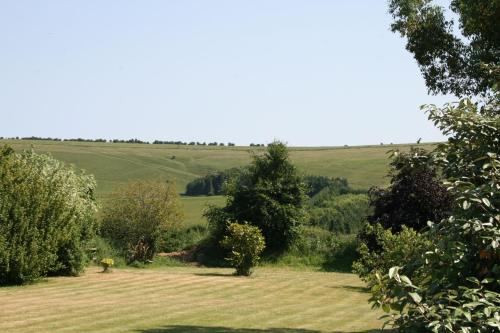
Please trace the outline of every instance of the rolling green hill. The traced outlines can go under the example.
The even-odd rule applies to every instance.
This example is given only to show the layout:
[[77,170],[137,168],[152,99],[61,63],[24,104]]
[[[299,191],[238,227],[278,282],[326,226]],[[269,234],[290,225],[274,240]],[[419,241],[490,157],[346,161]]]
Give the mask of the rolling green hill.
[[[18,140],[0,140],[0,145],[7,144],[18,150],[33,148],[40,153],[48,153],[61,160],[94,175],[97,181],[97,197],[102,200],[118,185],[131,180],[144,179],[170,179],[175,181],[179,192],[184,192],[185,186],[189,181],[213,171],[246,165],[250,162],[253,153],[262,153],[266,148],[248,147],[190,146],[139,144],[71,142]],[[393,149],[408,150],[409,145],[379,145],[375,146],[329,147],[306,148],[296,147],[290,148],[292,159],[302,173],[335,177],[345,177],[354,188],[368,188],[374,185],[384,185],[388,182],[386,176],[388,166],[387,151]],[[193,198],[183,197],[187,224],[195,224],[202,221],[201,211],[207,203],[221,204],[224,200],[220,197],[207,197]],[[421,146],[432,147],[428,144]]]
[[[187,183],[195,178],[217,170],[221,170],[248,164],[251,159],[251,152],[260,153],[266,148],[159,145],[106,143],[64,142],[17,140],[0,140],[0,144],[7,144],[18,150],[33,148],[38,152],[49,153],[55,157],[95,175],[98,185],[98,196],[103,197],[117,185],[135,179],[169,178],[176,181],[179,192],[183,192]],[[384,178],[387,171],[387,150],[396,148],[406,150],[410,145],[385,145],[379,146],[332,147],[308,148],[290,148],[292,159],[302,173],[347,178],[352,186],[358,188],[367,188],[373,185],[384,185],[388,180]]]

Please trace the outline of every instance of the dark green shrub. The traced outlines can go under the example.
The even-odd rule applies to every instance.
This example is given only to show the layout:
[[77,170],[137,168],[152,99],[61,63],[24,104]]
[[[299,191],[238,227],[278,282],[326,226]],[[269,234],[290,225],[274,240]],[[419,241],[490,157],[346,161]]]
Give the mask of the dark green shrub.
[[327,253],[326,258],[322,264],[322,268],[326,271],[342,272],[346,272],[351,273],[353,269],[352,268],[354,262],[359,259],[359,255],[357,249],[357,241],[355,235],[338,235],[336,239],[337,244]]
[[99,264],[102,259],[108,258],[112,258],[114,261],[114,267],[120,267],[125,265],[126,263],[125,259],[120,251],[116,249],[111,245],[109,241],[97,235],[89,244],[89,255],[92,259],[95,264]]
[[95,236],[96,226],[94,215],[96,211],[94,196],[95,182],[93,178],[67,167],[62,163],[46,155],[40,155],[28,150],[17,155],[11,148],[2,148],[0,152],[0,284],[23,283],[28,282],[48,274],[66,274],[75,275],[82,271],[87,261],[86,251],[90,240]]
[[259,262],[261,252],[264,250],[265,246],[264,238],[258,227],[252,226],[247,224],[229,223],[227,229],[227,234],[221,242],[221,245],[225,248],[229,250],[229,255],[227,259],[231,266],[236,269],[236,275],[250,276],[252,272],[252,268]]
[[324,228],[333,232],[347,234],[355,234],[360,230],[365,222],[367,217],[371,211],[368,198],[365,194],[351,194],[337,195],[336,192],[331,192],[326,188],[311,199],[309,210],[310,224]]
[[[448,192],[440,179],[437,166],[433,164],[431,154],[423,149],[413,148],[408,152],[404,153],[393,151],[390,171],[391,183],[387,189],[373,188],[369,190],[370,203],[374,212],[367,217],[368,223],[358,234],[359,248],[361,257],[356,270],[362,277],[366,277],[372,269],[378,268],[377,263],[368,263],[374,257],[379,256],[384,257],[385,245],[381,243],[389,234],[394,236],[405,227],[421,232],[427,225],[427,221],[438,221],[450,215],[452,208],[452,195]],[[390,230],[387,235],[383,229]],[[394,252],[399,249],[389,249]],[[385,265],[379,268],[387,268]]]
[[315,227],[309,226],[304,226],[299,229],[299,235],[296,240],[292,245],[288,253],[294,253],[303,256],[319,255],[323,255],[329,252],[338,245],[335,234],[329,231],[322,228]]
[[372,224],[380,223],[385,229],[389,228],[394,232],[399,232],[403,225],[420,231],[427,226],[427,221],[438,221],[451,215],[453,199],[440,180],[436,167],[430,163],[430,154],[422,149],[412,148],[408,153],[393,151],[390,171],[391,183],[387,189],[373,188],[369,190],[370,202],[374,212],[368,217],[368,221]]
[[172,252],[191,249],[195,247],[207,237],[209,233],[207,227],[202,225],[193,226],[168,230],[167,232],[163,233],[160,248],[161,252]]
[[327,257],[338,245],[338,236],[335,234],[323,228],[311,226],[302,226],[299,230],[299,234],[297,238],[286,252],[279,256],[265,258],[267,262],[274,264],[292,266],[299,266],[322,267],[325,263]]
[[242,172],[238,177],[231,180],[226,187],[227,205],[222,208],[211,207],[205,214],[211,227],[212,237],[217,243],[226,233],[226,220],[246,221],[250,224],[258,227],[265,237],[267,254],[274,254],[282,252],[290,246],[298,235],[297,229],[305,220],[305,211],[303,207],[305,196],[305,187],[295,167],[291,164],[286,146],[278,141],[268,145],[266,153],[261,156],[256,156],[246,172]]
[[195,248],[194,257],[196,261],[205,266],[212,267],[228,267],[228,263],[225,259],[228,255],[228,251],[221,246],[219,241],[211,235],[209,233],[209,236],[202,240]]
[[179,197],[174,184],[169,182],[137,181],[124,185],[111,195],[104,208],[101,231],[103,236],[111,241],[113,245],[117,248],[127,257],[129,262],[136,260],[145,262],[151,260],[160,248],[163,235],[171,230],[178,228],[182,220],[182,215]]
[[266,257],[265,262],[274,265],[282,265],[298,267],[310,267],[326,271],[345,272],[352,272],[352,265],[359,257],[357,250],[357,243],[355,235],[336,234],[319,227],[306,226],[300,229],[300,235],[288,251],[277,257]]

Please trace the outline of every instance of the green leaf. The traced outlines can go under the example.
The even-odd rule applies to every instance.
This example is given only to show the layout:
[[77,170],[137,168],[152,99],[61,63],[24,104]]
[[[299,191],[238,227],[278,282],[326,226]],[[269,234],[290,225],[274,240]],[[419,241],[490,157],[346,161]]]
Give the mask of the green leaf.
[[495,281],[494,278],[486,278],[482,280],[481,283],[486,284],[491,283]]
[[466,210],[470,208],[471,204],[466,200],[464,200],[462,204],[463,209]]
[[467,303],[462,306],[470,308],[477,308],[475,307],[483,305],[482,303],[478,302],[469,302],[471,303]]
[[414,286],[410,279],[406,276],[405,277],[404,275],[400,277],[402,282],[403,282],[407,285],[410,286]]
[[394,275],[398,268],[397,266],[393,266],[395,267],[391,267],[389,270],[389,273],[388,274],[390,279],[392,279]]
[[491,315],[491,309],[488,307],[486,307],[483,312],[484,312],[484,314],[488,317],[492,316]]
[[421,296],[414,292],[410,292],[409,295],[413,300],[415,303],[419,304],[421,301]]

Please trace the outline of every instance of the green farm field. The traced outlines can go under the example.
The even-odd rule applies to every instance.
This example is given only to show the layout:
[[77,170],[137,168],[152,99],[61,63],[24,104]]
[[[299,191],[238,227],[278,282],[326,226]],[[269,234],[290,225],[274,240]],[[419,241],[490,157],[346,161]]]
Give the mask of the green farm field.
[[184,214],[184,223],[186,227],[197,225],[203,225],[207,224],[206,219],[202,217],[203,210],[209,205],[224,206],[226,199],[222,196],[193,197],[183,196],[181,200],[183,206]]
[[[246,147],[190,146],[139,144],[71,142],[19,140],[0,140],[0,145],[8,144],[18,151],[33,148],[40,153],[48,153],[56,158],[94,175],[97,182],[97,196],[99,200],[105,201],[109,193],[118,186],[131,180],[148,179],[169,179],[175,181],[179,193],[184,192],[187,183],[210,172],[246,165],[251,161],[252,154],[262,153],[266,148]],[[393,149],[408,150],[410,145],[400,145],[337,147],[290,147],[291,157],[301,173],[334,177],[345,177],[354,188],[366,189],[375,185],[383,185],[387,184],[388,150]],[[201,214],[207,204],[224,204],[224,197],[182,197],[186,226],[205,223]],[[431,144],[420,144],[421,147],[432,148]]]
[[0,299],[5,306],[0,307],[0,332],[18,333],[73,332],[208,333],[351,333],[355,332],[378,333],[383,323],[379,318],[383,312],[371,310],[367,300],[369,295],[364,289],[364,285],[354,274],[330,273],[271,267],[258,268],[251,278],[232,277],[232,270],[194,267],[175,267],[148,269],[114,269],[112,273],[104,274],[96,267],[89,267],[83,276],[49,278],[45,281],[26,286],[0,288]]
[[[183,192],[187,183],[210,172],[246,165],[251,161],[251,154],[263,152],[266,148],[242,147],[224,147],[130,144],[112,143],[63,142],[49,141],[11,140],[0,140],[0,144],[7,144],[18,150],[33,148],[38,152],[49,153],[53,156],[95,175],[98,185],[98,195],[103,198],[116,186],[130,180],[167,178],[176,181],[179,192]],[[400,145],[337,147],[309,147],[305,148],[295,147],[290,148],[292,160],[302,173],[335,177],[345,177],[354,188],[366,188],[375,185],[383,185],[387,183],[385,176],[388,164],[387,151],[391,149],[407,150],[411,145]],[[430,144],[422,144],[419,146],[430,148]]]

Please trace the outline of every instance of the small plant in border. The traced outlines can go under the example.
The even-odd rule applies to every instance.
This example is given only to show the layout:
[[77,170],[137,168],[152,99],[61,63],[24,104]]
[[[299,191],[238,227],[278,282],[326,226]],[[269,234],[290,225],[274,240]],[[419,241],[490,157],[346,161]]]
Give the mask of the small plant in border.
[[236,269],[235,274],[239,276],[250,276],[252,272],[252,268],[257,264],[260,258],[259,256],[265,248],[265,243],[264,238],[259,228],[252,225],[235,223],[228,223],[227,231],[228,233],[221,242],[222,246],[230,251],[229,257],[225,259]]
[[103,272],[109,272],[111,267],[114,265],[114,260],[111,258],[103,258],[100,262],[100,263],[103,268]]

